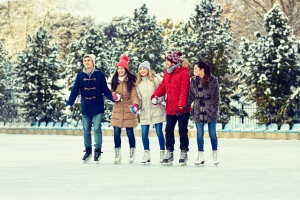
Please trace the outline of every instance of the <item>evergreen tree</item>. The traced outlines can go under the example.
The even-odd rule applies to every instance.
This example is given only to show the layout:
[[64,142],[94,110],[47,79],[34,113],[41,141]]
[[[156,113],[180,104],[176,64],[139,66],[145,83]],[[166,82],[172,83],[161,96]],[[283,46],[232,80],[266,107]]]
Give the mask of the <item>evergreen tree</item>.
[[292,118],[293,118],[295,106],[299,103],[299,94],[295,91],[299,91],[300,79],[299,77],[300,73],[299,57],[300,49],[300,43],[296,39],[291,29],[288,25],[288,20],[280,9],[276,4],[265,16],[265,29],[267,34],[263,36],[259,33],[254,34],[258,38],[257,43],[252,43],[245,40],[241,43],[240,52],[240,57],[237,63],[236,72],[240,74],[240,80],[249,87],[247,98],[257,103],[257,109],[253,117],[257,118],[260,123],[268,123],[275,122],[279,123],[286,122],[291,122]]
[[214,5],[214,0],[201,0],[198,6],[196,4],[195,13],[190,19],[187,26],[191,31],[192,38],[190,41],[190,55],[193,56],[189,59],[192,63],[199,59],[203,60],[209,64],[212,68],[212,72],[218,79],[220,86],[221,103],[220,108],[220,117],[219,122],[226,124],[230,119],[230,117],[235,115],[243,117],[248,115],[243,110],[234,105],[241,99],[239,95],[234,92],[234,84],[230,76],[228,76],[229,68],[231,61],[232,49],[234,48],[232,44],[233,40],[233,35],[229,32],[230,26],[230,21],[226,19],[225,22],[221,22],[222,8],[218,5]]
[[14,98],[16,92],[15,91],[14,86],[12,83],[12,78],[13,72],[11,63],[7,61],[6,55],[7,57],[7,52],[3,49],[2,44],[0,41],[0,105],[1,103],[0,112],[0,120],[3,121],[17,121],[18,108],[17,104],[17,100],[18,99]]
[[150,62],[152,69],[158,73],[164,71],[163,62],[164,64],[163,55],[165,51],[165,46],[163,42],[163,27],[157,24],[156,18],[149,16],[148,11],[146,4],[144,4],[141,8],[135,9],[133,18],[132,23],[132,29],[128,47],[129,51],[129,57],[131,58],[130,65],[131,69],[130,69],[133,73],[137,73],[138,66],[141,62],[146,60]]
[[39,28],[33,36],[28,36],[27,45],[27,49],[21,52],[18,56],[16,65],[16,69],[17,76],[15,76],[15,82],[20,88],[20,97],[22,100],[21,108],[23,109],[23,115],[27,121],[44,121],[47,123],[50,121],[58,121],[61,114],[60,111],[62,109],[61,100],[58,96],[62,87],[59,82],[61,75],[59,71],[63,65],[57,59],[59,46],[50,43],[52,38],[43,28]]

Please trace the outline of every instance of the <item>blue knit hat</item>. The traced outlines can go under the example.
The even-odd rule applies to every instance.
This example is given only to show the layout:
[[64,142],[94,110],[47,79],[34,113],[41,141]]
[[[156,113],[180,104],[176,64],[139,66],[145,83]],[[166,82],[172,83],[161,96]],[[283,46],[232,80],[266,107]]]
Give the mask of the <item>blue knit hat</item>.
[[150,63],[148,61],[143,61],[139,66],[138,71],[142,68],[146,68],[149,72],[150,70]]

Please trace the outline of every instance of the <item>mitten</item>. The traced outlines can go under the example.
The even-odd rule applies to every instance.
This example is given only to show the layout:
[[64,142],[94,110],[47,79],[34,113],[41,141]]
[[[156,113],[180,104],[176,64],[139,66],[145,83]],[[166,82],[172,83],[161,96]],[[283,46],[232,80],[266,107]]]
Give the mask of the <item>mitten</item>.
[[121,95],[117,93],[114,93],[113,96],[113,100],[116,101],[120,101],[121,99]]
[[138,104],[134,104],[130,106],[129,105],[130,111],[134,114],[136,114],[137,113],[139,109],[139,105]]
[[72,114],[71,110],[71,106],[69,105],[67,105],[65,111],[66,115],[70,116]]
[[175,111],[176,115],[179,116],[183,114],[184,114],[185,110],[186,109],[182,107],[178,107]]
[[158,103],[158,96],[155,96],[155,97],[151,99],[151,103],[155,105],[159,104]]

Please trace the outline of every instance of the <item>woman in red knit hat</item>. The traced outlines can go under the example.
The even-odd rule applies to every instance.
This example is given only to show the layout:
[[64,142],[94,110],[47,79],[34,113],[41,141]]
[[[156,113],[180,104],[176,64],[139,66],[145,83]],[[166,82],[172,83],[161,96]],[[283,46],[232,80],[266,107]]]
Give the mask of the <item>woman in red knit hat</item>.
[[113,106],[111,124],[114,128],[115,155],[114,163],[117,164],[121,162],[121,129],[125,127],[129,142],[130,149],[129,158],[129,163],[133,163],[135,156],[135,151],[136,143],[133,128],[138,125],[137,115],[136,114],[139,109],[139,101],[135,85],[136,80],[136,76],[130,72],[128,67],[129,57],[125,55],[120,59],[116,66],[116,71],[112,77],[111,86],[111,90],[113,94],[113,98],[115,102]]

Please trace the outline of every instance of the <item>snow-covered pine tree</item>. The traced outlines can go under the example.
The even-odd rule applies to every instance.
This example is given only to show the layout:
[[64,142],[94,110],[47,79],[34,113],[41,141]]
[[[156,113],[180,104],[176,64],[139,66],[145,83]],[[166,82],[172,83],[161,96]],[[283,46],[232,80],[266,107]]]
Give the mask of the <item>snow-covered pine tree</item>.
[[[193,60],[194,62],[195,60],[194,56],[195,57],[193,50],[192,52],[191,49],[190,44],[192,43],[191,38],[192,40],[192,36],[190,32],[189,34],[188,27],[182,20],[174,25],[169,37],[166,42],[167,44],[167,52],[170,52],[179,51],[183,53],[183,57],[189,60],[190,61],[192,61],[191,59],[194,58]],[[193,62],[189,63],[192,64]]]
[[0,105],[1,103],[0,112],[0,121],[11,122],[20,120],[18,118],[18,100],[19,99],[15,98],[16,91],[14,87],[14,84],[12,84],[13,76],[12,64],[8,61],[7,53],[8,52],[3,49],[2,43],[0,41]]
[[60,71],[62,64],[58,59],[58,52],[59,46],[51,43],[52,36],[48,34],[46,30],[40,27],[33,36],[28,37],[26,50],[22,51],[18,56],[15,69],[17,74],[15,77],[15,82],[20,88],[20,97],[22,101],[21,107],[23,110],[23,115],[27,121],[43,121],[47,123],[51,121],[58,121],[61,114],[62,107],[61,100],[58,96],[61,92],[62,86],[59,85],[58,80],[60,79],[61,75]]
[[129,50],[129,57],[131,58],[130,65],[130,69],[133,73],[137,73],[137,70],[140,63],[146,60],[150,62],[153,70],[157,73],[162,72],[164,69],[163,62],[164,64],[163,55],[165,51],[165,46],[163,42],[163,37],[162,35],[163,31],[163,27],[157,24],[156,17],[154,16],[149,16],[148,11],[146,4],[143,4],[141,8],[134,10],[134,16],[132,22],[132,28],[131,35],[128,48]]
[[247,46],[242,41],[240,49],[240,57],[238,65],[241,65],[238,71],[243,76],[240,76],[240,80],[248,86],[249,90],[248,99],[257,103],[257,109],[253,117],[254,117],[261,123],[273,123],[291,122],[292,118],[293,118],[295,106],[299,103],[299,94],[298,94],[300,83],[300,67],[299,62],[300,44],[293,34],[291,27],[288,26],[288,19],[286,18],[278,5],[275,5],[265,16],[265,29],[267,34],[263,36],[259,33],[254,33],[258,40],[257,42]]
[[191,31],[192,38],[190,41],[190,55],[194,55],[189,59],[192,63],[200,59],[208,63],[212,68],[212,72],[218,79],[220,86],[221,103],[220,108],[220,117],[219,122],[226,124],[230,119],[230,117],[235,115],[243,117],[248,115],[241,109],[238,107],[237,103],[241,97],[235,93],[233,85],[232,77],[228,76],[229,66],[231,62],[232,50],[234,49],[233,44],[233,35],[229,32],[230,26],[230,21],[226,19],[223,23],[221,20],[222,10],[220,5],[215,5],[213,0],[201,0],[195,9],[195,14],[190,19],[188,23],[188,27]]

